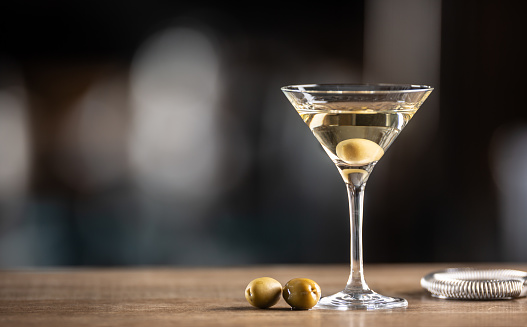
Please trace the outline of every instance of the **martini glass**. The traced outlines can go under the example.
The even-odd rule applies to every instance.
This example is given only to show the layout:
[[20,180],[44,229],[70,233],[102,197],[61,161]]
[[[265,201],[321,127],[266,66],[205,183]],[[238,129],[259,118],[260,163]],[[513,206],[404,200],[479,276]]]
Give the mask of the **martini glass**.
[[363,274],[362,226],[363,216],[363,202],[366,183],[374,167],[388,148],[414,115],[432,91],[432,87],[421,85],[372,84],[342,84],[334,85],[315,84],[311,85],[295,85],[282,87],[281,89],[322,146],[330,158],[336,165],[347,187],[350,213],[351,248],[351,271],[346,287],[340,292],[322,298],[314,309],[352,310],[359,309],[390,309],[407,307],[408,303],[405,299],[380,295],[369,288]]

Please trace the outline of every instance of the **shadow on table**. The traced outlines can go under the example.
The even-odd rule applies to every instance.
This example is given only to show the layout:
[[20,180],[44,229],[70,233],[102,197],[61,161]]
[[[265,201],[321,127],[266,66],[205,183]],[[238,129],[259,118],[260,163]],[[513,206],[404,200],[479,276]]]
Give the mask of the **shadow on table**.
[[220,307],[209,309],[212,311],[308,311],[306,310],[294,310],[290,308],[284,307],[273,307],[265,309],[261,309],[248,305],[246,306],[240,306]]

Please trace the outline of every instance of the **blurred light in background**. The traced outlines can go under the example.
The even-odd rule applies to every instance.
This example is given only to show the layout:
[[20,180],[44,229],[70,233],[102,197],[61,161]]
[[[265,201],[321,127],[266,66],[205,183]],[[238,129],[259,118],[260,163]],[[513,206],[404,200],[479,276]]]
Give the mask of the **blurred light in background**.
[[27,111],[24,90],[20,87],[14,87],[12,88],[0,89],[0,154],[0,193],[2,198],[16,198],[23,197],[26,191],[28,179],[28,171],[30,151],[28,140]]
[[501,256],[507,261],[527,261],[527,239],[526,235],[527,225],[527,123],[510,123],[501,126],[495,131],[489,151],[490,161],[495,182],[498,187],[498,198],[500,219],[499,224],[499,235],[502,246]]
[[220,59],[210,36],[195,28],[184,26],[176,26],[155,34],[140,48],[133,62],[131,72],[132,120],[130,146],[130,152],[134,174],[140,186],[152,192],[160,191],[186,203],[199,199],[199,206],[206,207],[216,196],[217,191],[218,159],[224,145],[220,143],[218,123],[220,115]]
[[398,1],[382,0],[367,0],[365,4],[363,82],[370,82],[422,84],[434,86],[434,90],[425,103],[376,166],[375,170],[369,179],[365,199],[365,215],[364,232],[365,252],[370,247],[376,247],[376,239],[381,238],[393,244],[398,244],[398,250],[379,252],[364,258],[382,261],[394,260],[398,256],[410,258],[418,253],[415,249],[416,243],[424,244],[428,242],[423,232],[435,219],[433,211],[428,207],[425,212],[417,213],[421,204],[436,196],[422,191],[435,183],[434,174],[430,173],[429,167],[437,162],[437,134],[439,123],[441,36],[441,0],[402,0]]
[[10,61],[0,62],[0,111],[0,266],[25,264],[30,251],[30,244],[28,240],[32,235],[32,230],[25,228],[22,222],[24,214],[24,205],[26,201],[29,177],[30,153],[29,134],[27,116],[27,101],[22,79],[14,64]]
[[55,171],[65,184],[83,193],[98,192],[112,186],[128,176],[127,157],[126,147],[128,140],[128,125],[130,119],[127,108],[128,103],[127,99],[126,80],[118,74],[109,70],[103,76],[94,80],[84,92],[67,111],[60,126],[58,141],[58,152],[55,157]]
[[[221,54],[223,49],[219,48],[217,36],[200,19],[182,19],[150,36],[139,49],[133,60],[130,73],[131,111],[132,116],[129,145],[132,179],[138,193],[139,214],[146,227],[142,236],[141,247],[154,255],[150,258],[143,258],[147,262],[155,259],[157,253],[161,257],[157,260],[190,264],[217,263],[230,262],[239,255],[237,250],[222,250],[221,235],[213,232],[211,219],[218,219],[217,210],[226,191],[245,174],[243,162],[247,162],[246,143],[237,139],[227,142],[233,131],[225,130],[222,103],[224,89],[222,83],[225,79]],[[223,156],[227,154],[232,154],[233,167],[224,168]],[[162,240],[161,245],[152,242],[153,239]]]
[[[426,101],[426,106],[416,115],[416,119],[406,127],[405,131],[394,145],[398,148],[399,157],[406,161],[414,161],[416,155],[426,149],[435,135],[439,121],[440,63],[441,37],[441,0],[401,0],[397,1],[383,0],[370,0],[365,2],[366,6],[365,11],[364,69],[363,78],[365,82],[403,83],[432,85],[434,89],[432,95]],[[405,134],[410,134],[414,136],[411,141],[406,141]],[[406,159],[407,155],[414,157]],[[411,143],[411,147],[404,146]]]

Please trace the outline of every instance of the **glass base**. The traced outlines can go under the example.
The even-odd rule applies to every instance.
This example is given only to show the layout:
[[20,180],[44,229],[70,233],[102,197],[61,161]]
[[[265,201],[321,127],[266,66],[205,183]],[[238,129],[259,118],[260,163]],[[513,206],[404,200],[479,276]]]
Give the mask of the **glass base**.
[[369,310],[386,309],[405,308],[408,306],[408,302],[402,298],[384,296],[370,290],[355,292],[344,290],[335,294],[321,298],[317,305],[313,308],[316,309],[343,310]]

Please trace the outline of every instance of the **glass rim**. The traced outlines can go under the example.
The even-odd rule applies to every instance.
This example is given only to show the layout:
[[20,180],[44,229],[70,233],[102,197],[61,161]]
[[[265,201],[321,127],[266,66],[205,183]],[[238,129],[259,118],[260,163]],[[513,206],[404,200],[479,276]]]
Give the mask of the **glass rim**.
[[[431,91],[435,89],[429,85],[407,84],[377,83],[344,83],[342,84],[309,84],[289,85],[281,87],[282,92],[304,93],[323,94],[385,94],[408,93]],[[373,89],[369,90],[359,89],[351,89],[354,88],[358,88],[360,87],[365,88],[370,87],[385,88],[387,89]]]

